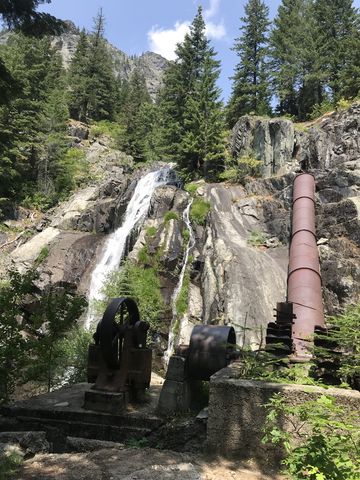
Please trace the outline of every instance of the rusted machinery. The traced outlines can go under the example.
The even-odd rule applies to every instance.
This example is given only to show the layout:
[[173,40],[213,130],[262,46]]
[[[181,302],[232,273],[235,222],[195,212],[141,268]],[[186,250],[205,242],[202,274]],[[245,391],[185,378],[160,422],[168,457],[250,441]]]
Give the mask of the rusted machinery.
[[315,219],[315,181],[312,175],[304,173],[299,175],[295,179],[293,189],[292,218],[292,231],[289,258],[289,263],[287,289],[287,302],[278,304],[277,309],[276,322],[269,325],[267,339],[267,344],[275,343],[276,337],[284,346],[288,345],[297,358],[307,358],[310,354],[309,347],[312,343],[315,327],[325,327],[322,297],[322,285],[319,258],[316,238]]
[[309,340],[313,337],[316,326],[323,327],[325,323],[322,296],[322,284],[316,236],[315,219],[315,181],[313,176],[308,174],[301,174],[294,180],[293,195],[292,234],[289,258],[288,287],[287,300],[293,304],[293,312],[295,316],[292,331],[292,337],[296,356],[309,355],[308,348]]
[[236,336],[234,328],[230,326],[197,325],[193,329],[188,350],[182,346],[183,352],[187,360],[188,378],[195,380],[209,380],[212,375],[223,368],[225,368],[236,355]]
[[236,335],[233,327],[226,326],[196,325],[192,332],[189,345],[181,345],[176,349],[176,354],[170,357],[169,363],[164,384],[160,395],[158,407],[158,412],[165,415],[181,411],[186,411],[191,405],[193,395],[197,396],[198,392],[199,381],[208,381],[213,374],[225,367],[233,360],[237,357],[236,344]]
[[115,413],[125,407],[128,401],[139,399],[150,385],[152,360],[152,350],[146,347],[147,332],[150,324],[141,320],[136,302],[130,298],[121,297],[111,300],[97,328],[94,338],[95,343],[89,347],[88,362],[88,383],[95,383],[91,390],[85,392],[85,403],[84,408],[94,410],[107,411]]

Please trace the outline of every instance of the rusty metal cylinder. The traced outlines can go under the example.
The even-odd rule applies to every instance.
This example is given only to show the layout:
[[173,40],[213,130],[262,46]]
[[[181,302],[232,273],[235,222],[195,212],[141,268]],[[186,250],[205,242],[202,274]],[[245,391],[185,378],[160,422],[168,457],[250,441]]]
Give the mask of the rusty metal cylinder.
[[316,238],[315,217],[315,181],[313,176],[308,174],[301,174],[294,180],[293,198],[292,233],[289,260],[288,282],[287,301],[293,303],[293,311],[296,316],[292,330],[293,343],[296,357],[310,356],[309,348],[316,326],[324,326],[324,317],[319,257]]
[[236,336],[234,328],[229,326],[196,325],[193,329],[190,340],[188,356],[188,367],[189,377],[193,380],[209,380],[212,375],[228,365],[234,353],[236,344]]

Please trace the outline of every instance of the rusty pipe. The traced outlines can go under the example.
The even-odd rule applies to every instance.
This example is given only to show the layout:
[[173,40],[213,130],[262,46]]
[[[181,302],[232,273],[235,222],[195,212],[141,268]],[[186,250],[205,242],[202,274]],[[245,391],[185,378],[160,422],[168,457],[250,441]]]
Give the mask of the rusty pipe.
[[316,326],[325,326],[322,296],[322,286],[319,257],[316,238],[315,217],[315,181],[313,176],[309,174],[300,174],[295,178],[293,192],[292,236],[290,248],[287,293],[287,301],[293,303],[293,312],[296,316],[292,328],[292,336],[294,352],[296,357],[306,357],[310,355],[309,349]]

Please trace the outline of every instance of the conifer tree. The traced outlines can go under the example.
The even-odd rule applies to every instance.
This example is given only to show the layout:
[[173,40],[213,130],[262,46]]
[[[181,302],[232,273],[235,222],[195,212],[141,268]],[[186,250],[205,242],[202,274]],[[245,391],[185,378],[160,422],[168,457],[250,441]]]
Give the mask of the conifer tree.
[[143,105],[152,103],[146,86],[144,77],[141,74],[138,69],[135,69],[130,78],[126,92],[126,97],[123,98],[123,105],[122,112],[126,127],[125,136],[126,134],[125,148],[126,152],[134,157],[135,161],[141,161],[145,159],[145,152],[146,128],[144,122],[146,121],[145,116],[146,112]]
[[303,26],[302,21],[302,13],[304,10],[304,0],[282,0],[277,15],[274,20],[274,25],[270,37],[272,64],[272,70],[274,90],[279,99],[279,103],[278,110],[280,114],[298,115],[298,97],[297,93],[301,68],[301,51],[303,47],[300,43],[300,39],[304,38],[302,31]]
[[[344,74],[344,70],[350,73],[351,69],[349,67],[353,62],[358,65],[355,52],[360,50],[359,35],[360,20],[358,12],[353,4],[353,0],[314,0],[314,14],[316,21],[316,26],[319,38],[319,47],[323,63],[322,67],[326,75],[326,81],[332,92],[332,97],[336,102],[341,96],[349,93],[348,77]],[[358,80],[353,77],[354,83]]]
[[110,120],[114,118],[116,95],[116,90],[115,85],[116,81],[112,61],[111,55],[106,45],[104,38],[105,24],[105,19],[101,8],[94,22],[94,29],[90,41],[89,56],[88,60],[89,66],[87,84],[87,88],[89,92],[89,96],[88,115],[95,120],[109,119]]
[[[161,94],[160,105],[163,121],[163,141],[165,155],[177,161],[179,169],[186,175],[194,176],[202,175],[211,170],[209,162],[213,162],[212,165],[219,162],[220,152],[223,148],[223,126],[221,106],[219,99],[220,91],[215,87],[219,74],[219,63],[214,59],[216,55],[205,34],[205,24],[202,14],[202,8],[199,7],[197,14],[190,27],[190,31],[185,37],[183,43],[179,44],[176,51],[177,57],[176,61],[168,67],[165,75],[164,88]],[[221,170],[221,165],[217,166]]]
[[69,79],[70,90],[69,99],[69,106],[70,114],[76,119],[84,121],[92,120],[114,119],[116,98],[116,81],[113,69],[111,55],[106,45],[104,38],[104,26],[105,20],[101,10],[95,20],[93,32],[89,39],[84,31],[81,33],[75,54],[70,66]]
[[68,83],[70,88],[69,93],[68,105],[69,105],[70,116],[81,121],[86,121],[88,112],[89,94],[87,87],[87,79],[89,67],[89,45],[87,36],[85,30],[82,30],[80,34],[76,50],[70,66]]
[[219,172],[223,171],[224,159],[224,145],[223,138],[224,122],[221,102],[219,101],[220,91],[216,84],[219,74],[220,62],[213,59],[210,53],[204,59],[203,69],[195,86],[194,93],[188,96],[184,116],[184,133],[181,141],[180,148],[181,157],[179,163],[180,168],[185,172],[193,172],[202,174],[207,180],[214,180]]
[[60,155],[65,148],[65,134],[67,114],[65,98],[65,83],[62,79],[63,75],[62,62],[60,56],[52,49],[49,37],[37,39],[20,35],[15,35],[4,50],[4,57],[7,68],[20,87],[19,93],[2,109],[0,119],[0,127],[1,135],[0,139],[1,157],[0,173],[1,177],[0,188],[0,197],[11,198],[16,195],[18,200],[30,195],[38,189],[45,194],[50,194],[53,179],[56,174],[57,163]]
[[269,9],[262,0],[249,0],[245,6],[245,16],[241,18],[243,25],[240,30],[242,30],[242,34],[240,38],[236,39],[235,44],[233,49],[237,54],[240,60],[235,69],[233,78],[232,94],[228,105],[227,120],[229,125],[233,126],[240,116],[250,113],[261,115],[270,114],[269,69],[267,64],[268,44],[267,32],[270,24],[269,19]]

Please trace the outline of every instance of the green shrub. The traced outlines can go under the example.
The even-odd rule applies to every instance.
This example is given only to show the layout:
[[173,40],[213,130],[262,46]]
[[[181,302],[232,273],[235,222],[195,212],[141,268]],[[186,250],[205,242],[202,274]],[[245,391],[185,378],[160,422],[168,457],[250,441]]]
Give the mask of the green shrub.
[[155,237],[155,236],[157,232],[157,230],[155,226],[150,226],[152,227],[148,227],[146,231],[146,235],[151,238],[151,237]]
[[53,195],[47,195],[41,192],[35,192],[25,196],[25,197],[21,203],[23,207],[31,209],[35,209],[44,212],[56,204],[56,197]]
[[[23,274],[10,270],[8,280],[0,285],[0,402],[8,400],[16,385],[23,381],[33,380],[47,384],[49,389],[61,383],[64,371],[64,355],[60,343],[85,309],[86,303],[84,298],[64,289],[53,289],[38,298],[34,295],[34,283],[40,275],[33,268]],[[28,320],[28,313],[24,315],[23,306],[29,296],[33,296],[35,308]]]
[[66,382],[69,384],[73,384],[87,381],[87,369],[88,349],[93,340],[93,333],[77,325],[73,329],[68,332],[64,338],[59,341],[58,347],[60,352],[60,361],[57,374],[61,381],[66,375]]
[[8,480],[12,478],[20,478],[17,476],[15,477],[18,473],[21,466],[23,462],[23,458],[20,454],[10,450],[0,454],[0,480]]
[[336,109],[337,111],[341,111],[348,110],[351,106],[353,102],[353,100],[351,99],[340,98],[336,104]]
[[264,244],[266,240],[266,235],[262,232],[255,230],[250,233],[250,236],[247,241],[248,244],[254,247],[258,247],[264,245]]
[[185,244],[187,244],[189,242],[190,236],[190,231],[186,228],[182,230],[181,234]]
[[147,246],[145,246],[141,248],[138,253],[138,260],[141,264],[145,265],[150,264],[150,259]]
[[182,287],[176,300],[176,312],[179,317],[181,317],[187,312],[188,308],[189,299],[190,283],[190,270],[187,268],[186,272],[184,276]]
[[[332,340],[335,344],[339,345],[344,352],[341,356],[336,355],[336,361],[340,362],[340,367],[338,372],[340,381],[356,387],[356,385],[360,378],[360,331],[359,327],[360,323],[360,304],[355,306],[349,306],[344,313],[338,316],[329,318],[327,323],[334,327],[329,329],[329,337],[324,337],[328,340]],[[323,348],[315,348],[315,354],[316,358],[329,357],[333,356],[333,352]]]
[[249,155],[245,155],[237,159],[238,181],[242,182],[248,177],[259,177],[261,174],[261,168],[262,162],[256,159]]
[[55,187],[60,198],[65,198],[69,193],[89,180],[89,174],[88,165],[86,161],[84,151],[78,148],[70,148],[66,153],[62,160],[59,163],[59,171],[55,181]]
[[225,170],[221,173],[220,173],[218,177],[220,181],[226,182],[235,183],[238,181],[238,170],[234,167],[232,167]]
[[45,260],[49,255],[49,250],[48,246],[43,246],[38,256],[35,261],[35,265],[38,266],[44,262]]
[[177,213],[173,211],[169,211],[165,214],[164,218],[164,222],[167,223],[171,220],[178,220],[179,218]]
[[185,191],[189,193],[191,196],[195,196],[196,193],[199,186],[198,184],[194,183],[186,183],[184,187]]
[[[265,422],[263,443],[270,443],[281,445],[287,454],[283,463],[286,472],[295,480],[358,480],[360,473],[360,435],[359,420],[356,413],[352,414],[337,406],[334,397],[322,395],[317,400],[308,401],[296,406],[287,404],[285,398],[280,394],[275,394],[267,405],[267,417]],[[287,425],[286,431],[283,425]]]
[[111,138],[114,148],[122,149],[124,147],[126,135],[126,128],[120,118],[118,122],[112,122],[107,120],[103,120],[93,123],[90,129],[90,136],[95,138],[103,136],[107,136]]
[[204,225],[206,220],[206,218],[210,210],[210,203],[206,201],[199,197],[196,197],[193,202],[190,209],[190,220],[194,223],[198,225]]
[[315,120],[321,117],[325,114],[330,112],[334,110],[334,104],[329,100],[325,100],[320,104],[315,104],[313,108],[310,115],[310,119]]
[[[157,331],[160,326],[160,317],[165,307],[163,299],[161,295],[161,286],[156,268],[145,268],[135,265],[128,261],[124,265],[120,271],[114,272],[110,275],[103,291],[107,299],[122,296],[128,296],[134,298],[138,305],[142,320],[148,321],[153,332]],[[101,308],[103,312],[104,304]]]

